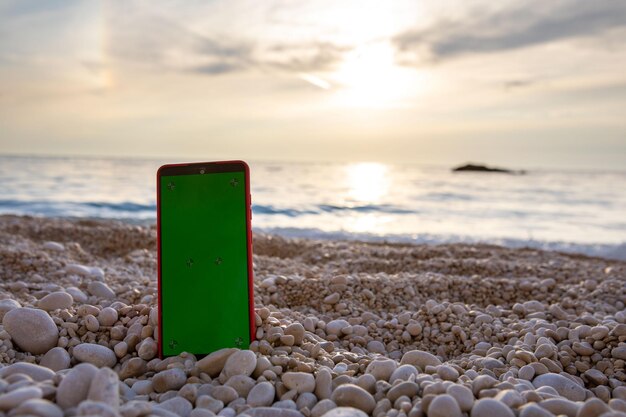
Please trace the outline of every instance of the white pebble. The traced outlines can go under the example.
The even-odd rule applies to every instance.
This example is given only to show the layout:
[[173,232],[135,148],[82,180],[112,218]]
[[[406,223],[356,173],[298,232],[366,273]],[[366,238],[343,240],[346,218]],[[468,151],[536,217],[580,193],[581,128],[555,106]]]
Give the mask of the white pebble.
[[58,339],[58,330],[56,325],[48,313],[40,309],[27,308],[25,307],[11,310],[4,315],[3,322],[4,329],[8,332],[13,340],[22,350],[35,354],[41,354],[46,352],[56,346]]

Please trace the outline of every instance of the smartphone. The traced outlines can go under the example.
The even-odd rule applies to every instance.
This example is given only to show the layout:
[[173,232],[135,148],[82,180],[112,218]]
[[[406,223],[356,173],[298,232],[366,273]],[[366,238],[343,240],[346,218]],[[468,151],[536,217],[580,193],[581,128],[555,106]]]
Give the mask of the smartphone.
[[157,173],[158,298],[158,341],[160,357],[177,355],[184,351],[201,356],[226,347],[247,348],[254,338],[254,317],[250,186],[248,165],[242,161],[221,161],[213,162],[163,165]]

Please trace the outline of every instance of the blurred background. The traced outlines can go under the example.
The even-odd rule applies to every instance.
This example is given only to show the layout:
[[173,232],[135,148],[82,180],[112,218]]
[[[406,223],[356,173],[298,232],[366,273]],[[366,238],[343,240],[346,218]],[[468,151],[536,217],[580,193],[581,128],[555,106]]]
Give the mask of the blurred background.
[[[113,218],[146,223],[155,221],[155,172],[160,163],[243,158],[252,166],[254,229],[291,236],[415,242],[481,242],[549,248],[626,259],[626,3],[612,0],[584,1],[370,1],[54,1],[0,1],[0,196],[0,213],[52,216]],[[451,172],[453,167],[470,162],[526,171],[522,173]]]

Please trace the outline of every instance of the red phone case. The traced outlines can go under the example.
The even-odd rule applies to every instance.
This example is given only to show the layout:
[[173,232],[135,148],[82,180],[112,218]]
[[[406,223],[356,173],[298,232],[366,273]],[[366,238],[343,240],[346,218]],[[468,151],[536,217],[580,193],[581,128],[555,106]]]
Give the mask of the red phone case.
[[253,248],[251,222],[252,217],[251,212],[250,173],[248,164],[241,160],[229,160],[227,161],[202,162],[171,164],[163,165],[158,169],[156,178],[157,182],[157,258],[158,290],[158,353],[160,358],[163,358],[161,322],[162,324],[161,295],[161,240],[160,219],[161,197],[159,179],[163,168],[179,166],[222,164],[241,164],[244,169],[245,178],[246,208],[247,259],[249,305],[250,339],[251,343],[255,340],[256,330],[255,322],[253,270]]

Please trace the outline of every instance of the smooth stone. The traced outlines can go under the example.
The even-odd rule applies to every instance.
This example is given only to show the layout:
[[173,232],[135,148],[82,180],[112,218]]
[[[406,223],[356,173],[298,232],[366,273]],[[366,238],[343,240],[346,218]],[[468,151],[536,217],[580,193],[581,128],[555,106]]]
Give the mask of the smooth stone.
[[27,375],[35,381],[41,382],[42,381],[51,380],[55,377],[55,373],[48,368],[38,365],[26,362],[18,362],[13,364],[0,368],[0,378],[5,379],[10,376],[16,374],[23,374]]
[[54,347],[47,352],[40,360],[40,365],[48,368],[56,372],[57,371],[70,368],[71,360],[69,353],[63,348],[59,347]]
[[43,248],[47,250],[57,251],[60,252],[65,250],[65,249],[64,245],[58,242],[54,241],[48,241],[43,244]]
[[56,291],[58,292],[53,292],[43,297],[37,304],[39,308],[44,310],[49,311],[60,309],[66,309],[72,306],[74,301],[72,296],[66,292],[60,291]]
[[573,401],[583,401],[586,396],[584,388],[574,382],[568,378],[559,374],[549,373],[540,375],[535,378],[532,383],[535,388],[539,388],[543,386],[549,386],[555,389],[559,394],[561,396]]
[[472,407],[470,416],[473,417],[515,417],[515,415],[509,407],[502,403],[492,398],[483,398],[475,402],[474,406]]
[[348,383],[339,386],[332,392],[331,400],[333,401],[339,406],[353,407],[363,411],[368,414],[372,412],[376,406],[376,402],[371,394],[355,384]]
[[17,301],[12,299],[2,299],[4,300],[0,300],[0,320],[2,320],[4,316],[7,312],[17,308],[21,308],[21,304]]
[[287,372],[282,375],[281,379],[284,385],[290,390],[294,389],[299,393],[309,392],[313,392],[315,389],[315,379],[313,375],[309,373],[301,372]]
[[325,399],[329,399],[332,394],[332,375],[330,370],[326,367],[321,367],[318,371],[315,376],[315,393],[316,397],[320,400]]
[[85,416],[93,417],[91,416],[106,417],[119,417],[119,413],[110,406],[104,403],[91,401],[88,400],[81,402],[77,409],[77,416]]
[[88,297],[83,291],[76,287],[66,287],[66,292],[72,296],[75,302],[80,303],[85,303],[88,301]]
[[109,327],[114,325],[118,319],[118,314],[116,310],[110,307],[104,307],[99,313],[97,317],[100,325]]
[[6,331],[10,334],[13,341],[24,351],[34,354],[43,354],[57,345],[58,339],[58,330],[56,325],[48,313],[40,309],[23,307],[10,310],[5,314],[2,323]]
[[513,389],[506,389],[497,393],[494,399],[506,405],[511,408],[516,408],[524,404],[526,400],[524,400],[519,392]]
[[326,412],[322,417],[367,417],[367,414],[360,410],[352,407],[338,407]]
[[150,414],[152,409],[152,404],[146,401],[135,400],[131,400],[120,407],[120,412],[123,417],[137,417],[146,415],[146,416]]
[[216,386],[212,391],[211,395],[216,399],[222,402],[227,405],[231,402],[238,398],[239,396],[236,390],[232,387],[223,385],[224,386]]
[[298,410],[303,410],[305,407],[307,410],[311,410],[317,402],[317,397],[312,393],[301,393],[303,394],[299,394],[296,401],[296,405]]
[[478,375],[472,382],[472,390],[475,396],[478,396],[481,390],[485,389],[490,388],[498,382],[497,380],[489,375]]
[[437,367],[437,375],[443,380],[452,381],[456,381],[459,377],[459,372],[455,369],[452,367],[448,365],[441,365]]
[[255,386],[256,382],[253,378],[243,375],[235,375],[228,380],[225,385],[233,388],[237,392],[239,397],[246,398],[253,387]]
[[337,408],[337,406],[334,402],[329,399],[323,399],[317,403],[311,410],[311,417],[321,417],[326,413],[331,410],[335,408]]
[[275,388],[270,382],[264,381],[254,386],[250,391],[247,397],[247,404],[253,407],[269,406],[272,404],[275,397]]
[[144,374],[147,370],[147,365],[146,361],[137,357],[133,357],[125,362],[124,362],[119,372],[120,379],[123,380],[130,377],[136,377]]
[[39,399],[43,397],[43,393],[40,387],[34,386],[25,386],[6,393],[0,395],[0,409],[5,411],[10,410],[16,407],[22,403],[29,400],[34,399]]
[[104,366],[112,368],[117,362],[117,358],[114,352],[107,347],[98,344],[90,343],[83,343],[73,347],[73,355],[75,359],[81,362],[85,362],[90,363],[98,367],[102,367]]
[[334,335],[339,336],[342,334],[342,330],[351,327],[349,323],[345,320],[341,319],[336,319],[338,320],[333,320],[327,323],[325,329],[326,333],[330,335]]
[[216,414],[211,411],[206,409],[196,408],[194,409],[193,409],[189,415],[189,417],[214,417]]
[[227,379],[235,375],[243,375],[250,376],[255,369],[257,360],[255,353],[249,350],[240,350],[229,355],[225,362],[222,372]]
[[98,370],[95,366],[89,363],[83,363],[77,365],[70,370],[63,378],[57,389],[56,396],[56,401],[59,406],[64,409],[76,406],[87,397],[91,382]]
[[534,403],[529,403],[522,407],[520,412],[519,417],[554,417],[554,414]]
[[474,403],[475,398],[471,390],[467,387],[463,385],[457,384],[452,384],[447,388],[446,392],[454,398],[459,406],[462,412],[466,412],[470,411]]
[[85,277],[87,277],[91,276],[91,269],[88,267],[83,265],[77,264],[68,264],[65,268],[66,273],[73,275],[77,275]]
[[545,357],[550,358],[554,353],[555,349],[552,345],[545,343],[544,344],[540,344],[535,350],[534,354],[535,356],[538,360]]
[[576,417],[581,403],[571,401],[564,398],[550,398],[540,402],[538,405],[556,415],[560,415],[564,414],[570,417]]
[[[285,408],[269,407],[257,407],[246,410],[244,414],[253,417],[304,417],[304,415],[298,411],[294,409]],[[220,412],[219,416],[220,415],[227,415]]]
[[224,407],[224,403],[216,399],[209,395],[200,395],[196,400],[196,407],[207,409],[215,413],[219,413]]
[[521,379],[528,381],[532,381],[533,378],[535,374],[535,369],[530,365],[525,365],[519,369],[518,373],[518,377]]
[[584,403],[580,408],[576,416],[577,417],[597,417],[612,410],[602,401],[598,398],[593,398],[584,402]]
[[11,411],[13,415],[25,415],[43,417],[63,417],[64,414],[60,407],[50,401],[43,399],[32,399],[24,402]]
[[413,350],[405,353],[402,357],[401,361],[401,365],[408,364],[418,367],[423,371],[428,366],[437,366],[443,364],[437,357],[430,353],[425,351]]
[[223,369],[226,362],[229,356],[238,351],[238,349],[234,348],[225,348],[214,352],[197,361],[195,366],[202,372],[206,373],[213,378],[219,375]]
[[119,386],[119,379],[117,374],[110,368],[103,367],[96,372],[90,385],[87,397],[88,400],[103,402],[111,406],[115,409],[119,408],[120,403]]
[[589,382],[590,381],[596,385],[604,385],[608,384],[608,377],[602,372],[597,369],[593,368],[588,370],[583,374]]
[[385,346],[382,342],[374,340],[373,340],[367,343],[367,349],[369,352],[376,353],[385,354],[386,350]]
[[153,384],[153,389],[158,393],[162,393],[171,390],[177,390],[184,386],[187,380],[187,376],[184,370],[180,368],[176,367],[159,372],[155,374],[152,380]]
[[95,316],[91,314],[89,314],[84,317],[84,324],[88,331],[92,332],[96,332],[98,331],[100,326],[99,322]]
[[619,345],[621,346],[616,347],[611,350],[611,355],[613,358],[618,359],[626,360],[626,344]]
[[417,369],[413,365],[405,364],[406,365],[401,365],[395,370],[393,372],[389,378],[389,383],[393,384],[397,379],[407,381],[412,375],[417,376],[419,373]]
[[158,346],[156,342],[150,336],[141,342],[137,347],[137,352],[139,357],[144,360],[148,361],[154,358],[158,353]]
[[294,337],[294,344],[297,345],[301,345],[305,335],[305,330],[302,324],[298,323],[292,323],[284,330],[284,334],[286,335],[290,335]]
[[177,396],[160,403],[157,407],[174,413],[179,416],[186,417],[192,412],[193,406],[187,399]]
[[104,283],[99,281],[93,281],[88,284],[87,290],[90,294],[98,298],[110,300],[115,299],[116,295],[114,291],[110,287]]
[[380,359],[377,358],[371,362],[367,367],[365,372],[374,376],[378,380],[383,380],[388,381],[393,372],[397,369],[397,364],[396,360],[384,358]]
[[400,396],[405,396],[411,399],[419,393],[419,386],[415,382],[405,381],[391,387],[387,393],[387,397],[392,403],[396,401]]
[[132,384],[132,385],[131,389],[138,395],[147,395],[153,392],[154,392],[153,387],[152,380],[139,380]]
[[428,417],[462,417],[462,412],[457,402],[452,396],[447,394],[437,395],[430,403],[428,407]]

